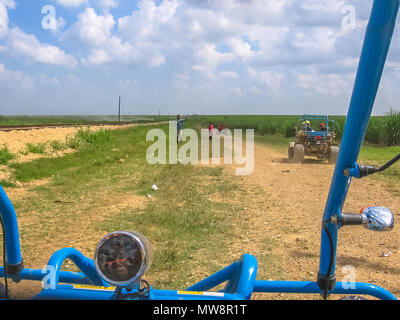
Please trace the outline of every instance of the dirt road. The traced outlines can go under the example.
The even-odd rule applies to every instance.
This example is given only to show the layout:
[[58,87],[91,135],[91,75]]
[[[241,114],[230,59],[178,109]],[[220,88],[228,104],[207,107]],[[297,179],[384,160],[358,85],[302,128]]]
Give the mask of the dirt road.
[[[243,236],[242,243],[231,251],[235,256],[244,251],[255,255],[259,262],[258,279],[315,281],[318,273],[322,214],[330,187],[334,166],[309,158],[302,164],[288,163],[286,155],[265,146],[256,144],[254,172],[248,176],[243,176],[241,180],[242,188],[247,195],[243,203],[244,208],[242,222],[246,224],[248,232]],[[400,230],[397,225],[400,215],[400,198],[393,195],[384,183],[373,178],[366,178],[362,180],[353,180],[342,212],[358,212],[365,206],[376,205],[389,207],[395,213],[395,228],[390,232],[376,233],[357,226],[349,226],[342,228],[339,232],[336,273],[338,281],[347,281],[351,271],[355,271],[356,281],[372,283],[386,288],[400,298]],[[302,298],[307,299],[320,298],[311,295],[265,294],[255,296],[265,299],[293,299]],[[383,255],[389,253],[388,257]]]

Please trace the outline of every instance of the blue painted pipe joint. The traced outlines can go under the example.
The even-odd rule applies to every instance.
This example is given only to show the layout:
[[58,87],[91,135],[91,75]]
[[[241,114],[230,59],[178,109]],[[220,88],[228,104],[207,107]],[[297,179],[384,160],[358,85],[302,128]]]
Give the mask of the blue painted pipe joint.
[[366,165],[354,163],[353,165],[347,168],[343,171],[344,176],[357,178],[357,179],[365,177],[369,175],[380,171],[380,168],[375,166],[370,165]]
[[349,177],[360,178],[360,172],[358,164],[355,162],[353,165],[345,169],[343,173],[345,175],[343,176]]
[[4,231],[4,239],[6,246],[6,269],[8,274],[12,276],[17,276],[23,268],[23,260],[21,254],[21,252],[17,219],[14,208],[11,202],[2,187],[0,185],[0,215],[1,221],[3,225]]

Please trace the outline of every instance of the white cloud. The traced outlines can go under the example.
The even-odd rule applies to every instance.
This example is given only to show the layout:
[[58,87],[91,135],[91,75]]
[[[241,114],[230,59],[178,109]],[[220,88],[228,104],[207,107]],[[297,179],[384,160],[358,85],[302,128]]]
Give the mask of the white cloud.
[[115,0],[100,0],[98,4],[98,5],[104,12],[108,12],[110,8],[114,8],[118,7],[118,2]]
[[72,56],[67,54],[62,50],[56,46],[51,45],[42,43],[33,35],[27,34],[18,28],[16,26],[10,30],[7,41],[7,47],[13,52],[24,57],[26,57],[33,61],[48,64],[58,65],[71,67],[75,67],[77,64],[76,60]]
[[[132,77],[139,77],[144,68],[155,68],[165,65],[162,75],[155,81],[163,88],[154,85],[154,92],[168,92],[171,87],[185,100],[184,94],[193,93],[229,101],[221,96],[232,91],[253,99],[254,94],[283,94],[275,98],[294,97],[299,93],[311,101],[312,97],[328,96],[333,100],[341,98],[351,90],[352,80],[357,64],[369,11],[371,5],[362,0],[345,1],[323,0],[227,0],[209,1],[187,0],[137,0],[135,9],[130,12],[110,9],[117,8],[122,1],[114,0],[52,0],[61,5],[79,10],[76,23],[64,31],[67,23],[60,17],[55,35],[60,42],[57,46],[41,43],[39,35],[29,35],[17,28],[9,29],[7,10],[15,6],[14,0],[0,0],[0,51],[2,55],[14,54],[30,61],[59,65],[76,65],[78,60],[85,66],[97,66],[105,64],[112,66],[127,66],[133,70]],[[357,14],[356,29],[342,29],[342,7],[348,4],[355,5]],[[394,36],[388,66],[391,71],[399,69],[397,61],[400,56],[400,41]],[[77,51],[67,54],[64,46],[70,45]],[[157,70],[153,70],[148,74],[157,76]],[[140,72],[134,72],[136,67],[140,67]],[[58,37],[62,32],[65,37]],[[96,72],[96,67],[89,72]],[[100,85],[93,81],[93,86]]]
[[[0,39],[3,40],[4,44],[0,44],[0,51],[18,55],[27,58],[31,61],[47,64],[69,66],[74,67],[77,63],[75,59],[56,46],[42,43],[37,39],[35,35],[26,33],[17,27],[9,28],[9,21],[7,8],[16,8],[16,4],[14,0],[0,0]],[[54,32],[59,32],[65,25],[65,20],[61,17],[57,19],[57,28]]]
[[48,74],[41,73],[39,76],[39,84],[43,87],[57,86],[58,88],[61,84],[61,82],[57,77],[53,77],[46,75]]
[[34,80],[28,75],[27,75],[21,71],[11,71],[6,69],[4,65],[0,63],[0,86],[3,87],[5,86],[9,88],[19,89],[20,88],[30,89],[34,87]]
[[88,0],[55,0],[58,4],[63,6],[72,8],[77,7],[78,7],[84,4],[88,4]]
[[314,67],[314,70],[312,70],[307,73],[294,73],[296,80],[296,87],[307,90],[315,91],[322,94],[326,95],[335,96],[339,96],[349,92],[352,88],[351,83],[352,78],[348,75],[342,75],[333,73],[325,74],[318,74]]
[[217,66],[231,61],[235,58],[232,53],[221,53],[216,50],[216,45],[212,43],[204,43],[195,50],[194,55],[197,62],[204,66],[206,66],[211,69],[213,69]]
[[223,77],[229,78],[236,79],[239,77],[238,73],[233,71],[221,71],[219,74]]
[[91,53],[87,59],[82,59],[82,63],[85,65],[93,65],[102,64],[110,61],[111,60],[109,56],[104,50],[100,49],[93,49]]
[[238,95],[242,95],[243,93],[243,92],[242,88],[241,88],[237,86],[235,87],[229,88],[228,90],[231,94]]
[[60,17],[56,19],[55,29],[50,29],[51,32],[56,35],[60,33],[65,28],[66,24],[66,23],[63,17]]
[[255,51],[253,51],[251,45],[247,42],[246,42],[239,38],[232,38],[229,40],[229,44],[235,54],[239,57],[243,59],[246,59],[254,56],[255,55]]
[[281,81],[285,78],[284,74],[279,72],[271,71],[265,70],[267,71],[259,71],[253,68],[249,67],[248,69],[248,73],[251,77],[253,79],[258,83],[269,89],[271,89],[277,93],[280,89]]
[[16,8],[16,4],[14,0],[0,0],[0,39],[4,37],[7,34],[8,30],[9,19],[8,15],[7,8],[15,9]]
[[90,46],[94,47],[98,47],[102,45],[108,41],[111,35],[112,30],[115,24],[114,18],[110,13],[104,16],[96,14],[95,10],[92,8],[86,8],[83,12],[78,15],[78,21],[74,28],[78,29],[80,40]]
[[168,10],[162,4],[156,9],[157,13],[155,13],[151,5],[152,1],[146,1],[140,4],[144,9],[139,18],[145,25],[136,25],[137,16],[128,16],[123,18],[118,21],[118,28],[116,28],[116,23],[113,16],[109,12],[97,13],[94,8],[86,8],[78,17],[78,22],[73,26],[69,32],[70,35],[77,35],[82,43],[89,49],[89,53],[88,57],[83,59],[86,65],[92,64],[115,63],[119,64],[144,65],[152,67],[156,67],[164,64],[166,60],[164,56],[161,52],[158,43],[152,37],[152,26],[142,21],[155,18],[161,21],[165,19],[165,15],[169,15]]
[[293,37],[292,44],[296,49],[296,53],[310,54],[311,52],[312,56],[316,51],[320,56],[323,53],[330,53],[334,52],[336,41],[337,34],[335,30],[331,28],[325,27],[317,28],[310,30],[304,30],[294,33]]
[[171,32],[175,32],[174,23],[180,23],[175,18],[176,11],[179,6],[177,0],[168,0],[164,1],[158,6],[151,0],[143,0],[138,3],[139,10],[133,11],[132,15],[123,17],[118,20],[119,30],[123,38],[127,39],[143,41],[147,41],[151,39],[162,37],[162,29],[163,27],[165,37],[169,37]]

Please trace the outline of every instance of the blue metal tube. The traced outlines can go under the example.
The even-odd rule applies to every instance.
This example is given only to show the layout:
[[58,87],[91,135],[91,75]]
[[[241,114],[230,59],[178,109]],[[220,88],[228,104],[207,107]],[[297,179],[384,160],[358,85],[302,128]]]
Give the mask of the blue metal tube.
[[256,279],[257,269],[257,261],[255,257],[248,254],[244,254],[239,261],[237,261],[221,270],[197,283],[186,289],[188,291],[207,291],[228,280],[228,283],[223,291],[229,293],[234,293],[240,295],[245,299],[249,299],[252,293],[255,279]]
[[22,263],[21,249],[20,246],[19,232],[17,220],[14,208],[11,202],[2,187],[0,185],[0,213],[1,219],[4,225],[4,236],[6,243],[6,257],[7,265],[18,265]]
[[[347,117],[339,153],[323,217],[323,221],[340,212],[343,206],[351,180],[351,178],[344,175],[343,171],[354,164],[357,159],[366,131],[378,88],[391,40],[399,5],[399,0],[374,0],[369,23],[367,28],[361,55]],[[322,229],[321,236],[321,249],[318,282],[322,290],[327,290],[327,283],[332,285],[334,281],[338,226],[327,222],[326,227],[331,236],[333,244],[333,252],[332,251],[327,233]],[[330,262],[332,265],[329,273]],[[333,253],[333,261],[330,260]]]
[[51,284],[57,286],[60,280],[60,270],[63,263],[65,259],[71,259],[77,266],[86,276],[90,280],[92,284],[97,285],[104,286],[108,286],[101,278],[98,274],[95,268],[94,261],[86,257],[79,251],[73,248],[64,248],[57,251],[53,254],[49,260],[48,266],[53,268],[54,272],[50,272],[49,280]]
[[111,300],[114,294],[114,291],[98,290],[91,290],[75,289],[70,285],[58,285],[57,289],[49,290],[44,290],[35,296],[34,295],[33,300]]
[[257,261],[255,257],[249,254],[244,254],[241,258],[241,265],[239,270],[239,274],[235,277],[238,281],[235,293],[241,296],[245,299],[250,299],[251,295],[253,291],[255,281],[257,273]]
[[[59,285],[55,290],[44,290],[34,297],[35,300],[44,299],[49,300],[54,299],[61,300],[110,300],[115,299],[115,293],[113,290],[89,289],[78,289],[71,285]],[[203,294],[199,292],[190,292],[171,290],[161,290],[151,289],[149,297],[140,298],[146,300],[240,300],[244,298],[239,295],[224,293],[217,296],[206,292]]]
[[[44,290],[33,298],[36,299],[60,299],[109,300],[114,298],[114,291],[110,290],[92,289],[77,289],[72,285],[60,285],[54,290]],[[320,290],[316,282],[300,281],[274,281],[256,280],[253,292],[264,293],[289,293],[318,294]],[[170,290],[159,290],[151,289],[149,300],[234,300],[243,299],[242,295],[225,293],[218,296],[213,295],[206,292],[204,294]],[[356,295],[367,295],[386,300],[398,300],[393,294],[382,288],[368,283],[355,283],[353,288],[346,288],[344,283],[338,282],[331,294]]]
[[[88,284],[92,284],[92,282],[88,279],[84,273],[79,272],[59,271],[59,282],[62,283]],[[18,282],[21,280],[25,280],[42,281],[45,276],[48,275],[48,270],[42,270],[36,269],[24,268],[19,274],[18,276],[12,276],[13,281]],[[0,278],[4,276],[4,268],[0,266]]]
[[[294,293],[315,294],[320,292],[320,288],[316,282],[300,281],[274,281],[256,280],[254,288],[254,292],[273,293]],[[338,282],[330,293],[334,294],[359,295],[369,295],[385,300],[397,300],[397,298],[390,292],[380,287],[366,283],[354,283],[354,288],[346,288],[350,284]]]
[[231,278],[231,276],[235,271],[237,268],[238,262],[234,262],[234,263],[215,273],[195,284],[187,288],[186,291],[206,291],[211,289]]

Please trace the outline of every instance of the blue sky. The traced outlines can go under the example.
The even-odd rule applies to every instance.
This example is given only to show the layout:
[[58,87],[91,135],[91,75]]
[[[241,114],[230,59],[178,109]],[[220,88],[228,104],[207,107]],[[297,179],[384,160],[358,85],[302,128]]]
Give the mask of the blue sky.
[[[118,96],[122,96],[122,114],[177,114],[300,114],[307,113],[330,114],[346,114],[366,26],[373,1],[361,0],[207,0],[0,0],[0,114],[86,114],[107,115],[116,113]],[[398,109],[400,77],[400,39],[397,27],[373,113],[382,114],[392,107]],[[51,5],[52,11],[42,10]],[[50,29],[45,26],[52,22]]]

